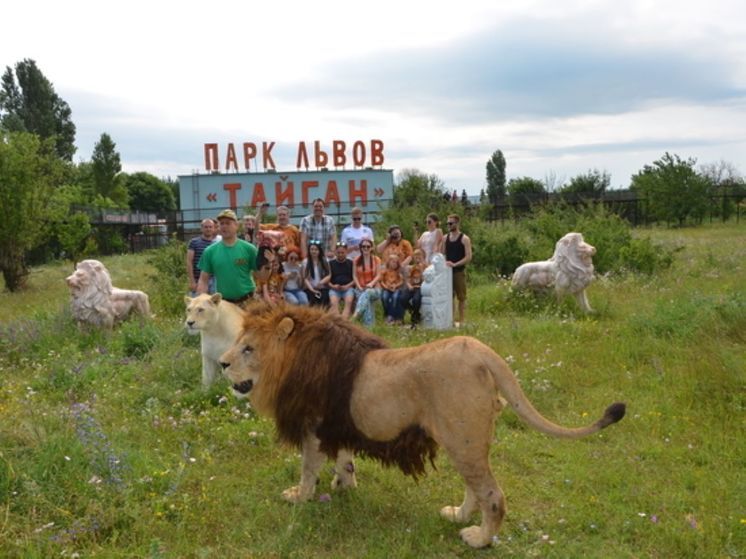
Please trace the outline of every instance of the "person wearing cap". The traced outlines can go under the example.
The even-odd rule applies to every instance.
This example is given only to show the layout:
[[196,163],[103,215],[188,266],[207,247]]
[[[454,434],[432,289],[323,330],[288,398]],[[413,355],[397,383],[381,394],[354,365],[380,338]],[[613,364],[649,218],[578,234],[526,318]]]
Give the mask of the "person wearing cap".
[[372,229],[362,223],[363,215],[361,208],[357,207],[353,207],[351,211],[351,223],[342,230],[340,240],[346,244],[348,251],[347,258],[353,261],[361,254],[359,246],[363,239],[368,239],[372,241],[374,237]]
[[199,262],[199,267],[201,271],[197,289],[197,293],[207,293],[210,279],[214,277],[216,281],[216,290],[229,302],[242,306],[251,299],[256,289],[253,275],[255,271],[260,279],[268,274],[266,268],[259,272],[257,265],[257,259],[258,251],[257,247],[238,237],[239,223],[234,211],[227,209],[220,212],[217,217],[220,233],[222,237],[221,241],[212,244],[205,249]]
[[327,258],[333,259],[335,255],[335,246],[337,237],[334,219],[324,213],[325,205],[324,200],[320,198],[316,198],[313,202],[313,213],[307,216],[303,217],[300,223],[301,239],[301,249],[303,251],[303,257],[307,258],[307,247],[311,241],[317,241],[321,243],[323,252]]

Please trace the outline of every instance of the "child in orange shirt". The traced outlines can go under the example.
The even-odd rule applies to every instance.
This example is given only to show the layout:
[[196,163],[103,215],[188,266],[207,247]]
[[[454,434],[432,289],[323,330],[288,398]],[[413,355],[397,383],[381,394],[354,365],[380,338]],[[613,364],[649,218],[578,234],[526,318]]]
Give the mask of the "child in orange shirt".
[[380,283],[382,290],[381,296],[387,323],[401,323],[404,315],[404,293],[402,287],[404,287],[404,280],[403,271],[399,259],[399,255],[395,253],[390,253],[386,261],[386,266],[381,275]]
[[426,267],[425,252],[420,249],[414,249],[412,263],[410,266],[407,281],[407,287],[409,291],[409,306],[411,314],[412,322],[413,327],[421,321],[420,311],[421,305],[421,287],[423,279],[423,273]]

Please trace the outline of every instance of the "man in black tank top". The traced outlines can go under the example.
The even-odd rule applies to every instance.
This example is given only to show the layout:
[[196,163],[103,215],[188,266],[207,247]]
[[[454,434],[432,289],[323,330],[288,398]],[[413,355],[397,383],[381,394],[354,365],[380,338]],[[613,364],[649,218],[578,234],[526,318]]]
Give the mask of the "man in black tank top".
[[455,214],[450,214],[447,219],[448,233],[443,240],[443,246],[441,252],[445,253],[446,265],[453,269],[453,293],[458,301],[458,319],[454,324],[458,327],[464,323],[466,300],[466,281],[465,266],[472,260],[472,250],[471,241],[469,237],[460,231],[460,217]]

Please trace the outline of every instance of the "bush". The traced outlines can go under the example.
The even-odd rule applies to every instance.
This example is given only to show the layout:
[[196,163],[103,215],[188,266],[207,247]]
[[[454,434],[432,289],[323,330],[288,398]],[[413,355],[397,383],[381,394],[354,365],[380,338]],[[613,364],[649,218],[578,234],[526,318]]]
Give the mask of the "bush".
[[639,239],[631,239],[628,245],[621,248],[619,256],[623,267],[631,271],[643,273],[650,275],[659,270],[669,268],[673,262],[673,257],[674,251],[654,244],[649,238],[643,238]]
[[169,316],[180,315],[184,309],[184,302],[183,298],[186,292],[185,264],[186,260],[186,244],[173,238],[166,246],[153,251],[147,262],[156,270],[155,274],[149,276],[152,286],[152,299],[154,307],[159,312]]
[[512,274],[517,267],[527,260],[528,251],[525,242],[520,238],[515,228],[506,228],[496,225],[473,220],[468,225],[468,234],[472,241],[473,255],[472,265],[475,269],[485,272],[498,274],[504,276]]
[[133,357],[139,359],[144,358],[156,344],[158,340],[158,333],[155,326],[151,322],[143,323],[136,320],[123,323],[121,327],[121,341],[122,353],[127,357]]

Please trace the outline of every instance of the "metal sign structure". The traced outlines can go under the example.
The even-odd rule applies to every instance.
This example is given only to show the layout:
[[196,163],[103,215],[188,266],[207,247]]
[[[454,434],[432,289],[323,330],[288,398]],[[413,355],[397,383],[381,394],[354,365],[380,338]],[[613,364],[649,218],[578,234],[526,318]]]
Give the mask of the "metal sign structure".
[[180,209],[189,221],[213,217],[222,209],[229,208],[240,210],[247,208],[254,209],[267,202],[273,210],[280,205],[288,206],[292,211],[293,217],[309,213],[314,199],[320,198],[325,201],[328,214],[347,215],[352,207],[357,206],[367,213],[376,213],[388,205],[393,196],[393,171],[384,169],[365,169],[361,170],[327,170],[313,171],[192,174],[179,176],[180,200]]

